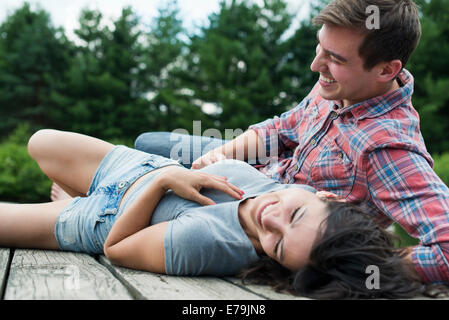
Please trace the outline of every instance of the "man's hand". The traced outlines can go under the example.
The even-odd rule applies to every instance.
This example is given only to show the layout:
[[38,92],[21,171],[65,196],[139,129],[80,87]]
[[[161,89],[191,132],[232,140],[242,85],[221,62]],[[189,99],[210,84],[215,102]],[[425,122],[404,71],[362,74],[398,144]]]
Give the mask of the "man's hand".
[[204,167],[219,161],[227,159],[225,155],[221,152],[217,150],[212,150],[194,161],[192,164],[192,169],[200,169]]
[[185,199],[194,201],[204,205],[211,205],[215,204],[214,201],[207,197],[203,196],[199,191],[203,188],[210,188],[219,190],[227,194],[236,199],[241,199],[244,192],[237,187],[227,181],[226,177],[200,172],[195,172],[182,168],[170,168],[159,175],[156,179],[160,186],[165,190],[171,189],[177,195]]

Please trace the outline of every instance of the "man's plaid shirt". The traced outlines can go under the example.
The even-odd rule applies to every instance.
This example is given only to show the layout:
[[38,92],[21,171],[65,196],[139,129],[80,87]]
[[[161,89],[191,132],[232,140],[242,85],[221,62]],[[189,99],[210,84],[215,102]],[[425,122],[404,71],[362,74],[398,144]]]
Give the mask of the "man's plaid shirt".
[[308,184],[318,190],[329,191],[346,198],[348,202],[366,201],[381,224],[386,227],[394,221],[398,223],[412,236],[420,239],[420,244],[412,249],[412,258],[416,269],[424,282],[449,282],[449,189],[433,171],[433,161],[426,149],[419,127],[419,117],[411,102],[414,84],[413,76],[405,69],[397,76],[402,87],[389,93],[342,109],[341,101],[324,100],[320,95],[318,82],[307,97],[297,106],[279,116],[251,126],[265,142],[267,154],[271,160],[264,164],[256,166],[261,172],[282,183]]

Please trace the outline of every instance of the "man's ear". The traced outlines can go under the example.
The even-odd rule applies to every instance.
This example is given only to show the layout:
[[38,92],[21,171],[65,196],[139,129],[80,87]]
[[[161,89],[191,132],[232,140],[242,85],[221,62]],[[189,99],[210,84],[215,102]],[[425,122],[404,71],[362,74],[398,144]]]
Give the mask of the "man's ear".
[[333,193],[326,191],[319,191],[315,194],[322,200],[328,200],[340,202],[346,202],[346,199]]
[[379,68],[380,68],[378,76],[380,81],[383,82],[388,82],[394,80],[398,74],[402,69],[402,62],[398,59],[396,59],[389,62],[385,62],[380,64]]

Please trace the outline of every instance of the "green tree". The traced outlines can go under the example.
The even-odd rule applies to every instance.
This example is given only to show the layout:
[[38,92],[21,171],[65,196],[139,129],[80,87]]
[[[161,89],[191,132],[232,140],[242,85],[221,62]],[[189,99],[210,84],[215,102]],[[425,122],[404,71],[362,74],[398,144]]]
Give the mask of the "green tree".
[[61,115],[60,127],[106,139],[121,137],[134,137],[141,131],[145,124],[145,114],[147,107],[147,102],[143,95],[145,88],[140,70],[142,62],[143,48],[139,41],[141,32],[138,28],[139,20],[130,8],[125,8],[111,30],[107,27],[102,27],[103,16],[99,11],[83,10],[80,17],[80,28],[74,31],[82,43],[76,47],[76,53],[73,58],[70,70],[65,74],[67,86],[63,92],[54,92],[52,97],[55,104],[61,106],[60,110],[65,111]]
[[408,68],[414,76],[415,80],[415,90],[413,102],[421,117],[421,128],[428,150],[432,153],[441,153],[449,150],[449,122],[445,120],[449,118],[449,91],[447,90],[449,82],[449,62],[447,58],[449,54],[449,0],[416,0],[420,7],[421,15],[420,19],[422,27],[422,35],[420,43],[411,58]]
[[289,96],[283,92],[285,70],[282,70],[287,47],[282,37],[291,23],[292,17],[287,11],[285,2],[280,0],[266,0],[262,8],[251,1],[221,1],[219,13],[210,14],[208,27],[203,27],[200,34],[192,36],[189,54],[187,58],[188,72],[184,78],[185,86],[191,90],[195,99],[200,103],[210,103],[216,106],[216,112],[209,115],[215,126],[221,129],[230,128],[234,129],[238,128],[245,129],[249,124],[258,122],[281,112],[285,110],[286,106],[290,106]]
[[0,134],[3,135],[10,131],[20,123],[25,121],[31,123],[33,128],[50,125],[51,120],[52,106],[48,104],[47,98],[54,83],[61,82],[63,75],[69,64],[67,41],[62,30],[52,26],[49,16],[46,12],[40,9],[33,11],[27,2],[23,6],[10,15],[0,27],[0,120]]
[[198,120],[207,121],[200,108],[190,101],[191,97],[191,92],[185,89],[182,82],[183,75],[189,72],[184,62],[184,58],[187,50],[187,45],[183,37],[186,33],[179,16],[179,7],[177,1],[168,1],[160,6],[158,10],[158,14],[152,22],[150,30],[146,35],[146,39],[148,44],[145,50],[146,82],[151,113],[151,117],[146,128],[153,131],[162,130],[166,130],[170,131],[179,128],[183,128],[191,131],[193,120]]

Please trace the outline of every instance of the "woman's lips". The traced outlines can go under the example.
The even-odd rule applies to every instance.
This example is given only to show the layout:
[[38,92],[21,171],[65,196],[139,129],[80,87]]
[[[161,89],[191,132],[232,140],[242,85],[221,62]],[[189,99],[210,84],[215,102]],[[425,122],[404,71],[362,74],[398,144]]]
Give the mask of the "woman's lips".
[[257,213],[256,217],[257,219],[257,221],[260,227],[263,228],[262,221],[262,214],[265,209],[269,206],[273,204],[277,203],[277,201],[270,201],[272,202],[268,202],[261,207]]

